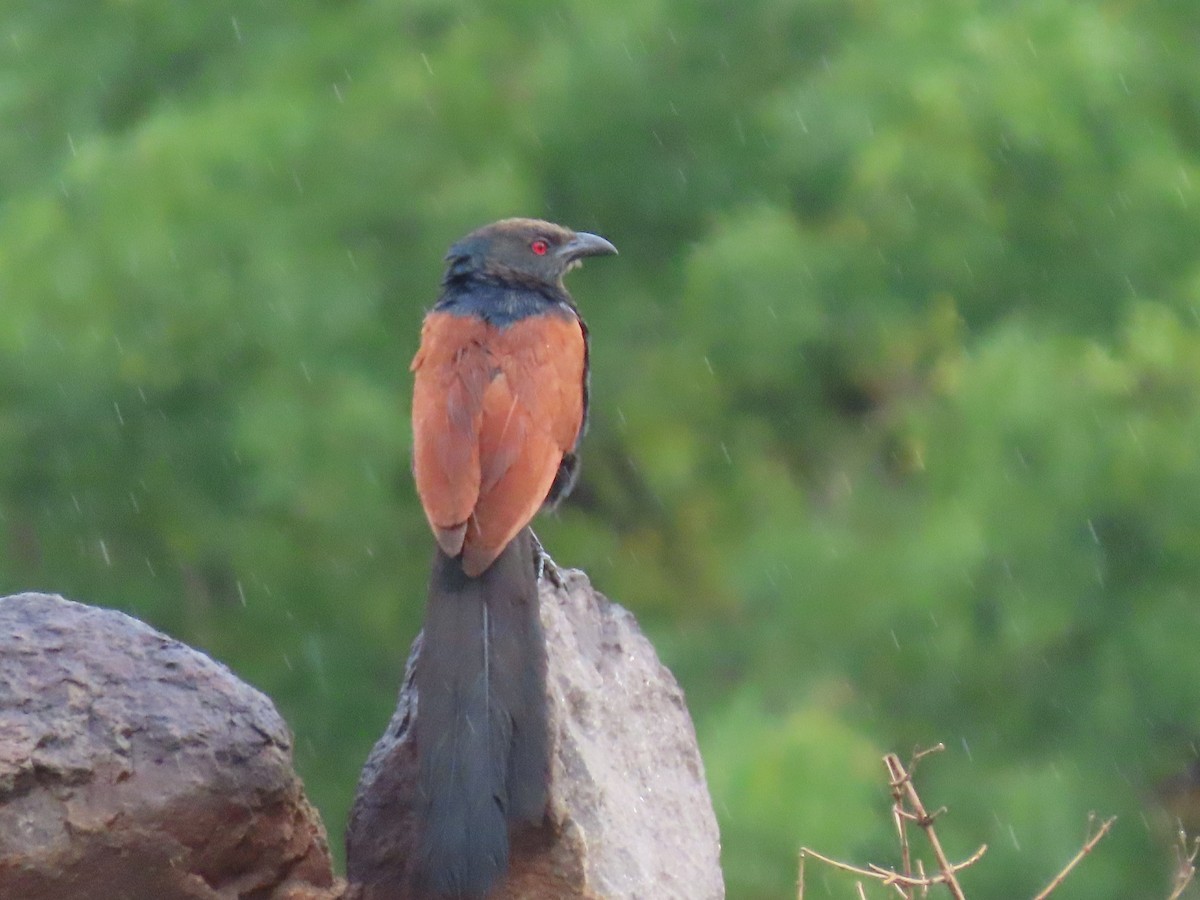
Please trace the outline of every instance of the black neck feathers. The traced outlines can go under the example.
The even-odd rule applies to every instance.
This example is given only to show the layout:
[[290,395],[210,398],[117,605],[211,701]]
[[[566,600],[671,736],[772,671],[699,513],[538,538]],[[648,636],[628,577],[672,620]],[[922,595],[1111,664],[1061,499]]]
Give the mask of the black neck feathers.
[[517,276],[513,273],[481,273],[477,271],[457,271],[452,264],[443,280],[443,291],[435,306],[436,311],[465,316],[474,315],[497,327],[504,327],[529,316],[546,314],[578,316],[572,299],[564,288]]

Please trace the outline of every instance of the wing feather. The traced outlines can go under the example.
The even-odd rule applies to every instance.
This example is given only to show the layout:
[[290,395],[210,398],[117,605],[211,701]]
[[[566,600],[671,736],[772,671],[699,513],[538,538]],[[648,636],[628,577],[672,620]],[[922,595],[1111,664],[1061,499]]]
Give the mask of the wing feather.
[[564,454],[574,449],[582,425],[585,357],[584,335],[577,318],[554,314],[529,317],[499,329],[476,318],[434,313],[427,317],[420,350],[414,362],[414,469],[418,489],[426,514],[443,550],[452,556],[462,551],[464,572],[475,577],[487,568],[544,504]]

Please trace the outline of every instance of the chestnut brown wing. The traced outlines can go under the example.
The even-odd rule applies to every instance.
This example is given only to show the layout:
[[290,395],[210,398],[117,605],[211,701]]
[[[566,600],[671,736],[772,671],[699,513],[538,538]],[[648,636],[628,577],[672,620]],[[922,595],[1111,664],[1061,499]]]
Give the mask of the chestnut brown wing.
[[414,362],[414,471],[421,500],[440,547],[450,556],[462,551],[464,572],[473,576],[485,570],[519,531],[529,523],[546,498],[564,453],[575,448],[583,417],[584,336],[577,318],[556,312],[522,319],[504,328],[495,328],[476,318],[433,312],[426,320],[420,349]]

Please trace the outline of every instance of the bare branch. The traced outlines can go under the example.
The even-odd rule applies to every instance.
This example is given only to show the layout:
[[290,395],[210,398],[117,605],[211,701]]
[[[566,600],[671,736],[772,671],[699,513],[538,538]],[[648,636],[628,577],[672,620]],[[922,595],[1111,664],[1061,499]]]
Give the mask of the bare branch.
[[1178,900],[1196,875],[1196,868],[1195,864],[1200,847],[1200,838],[1196,838],[1189,843],[1186,833],[1181,826],[1177,836],[1177,843],[1174,849],[1176,857],[1176,867],[1173,882],[1173,889],[1167,900]]
[[[933,826],[935,816],[931,816],[927,811],[913,784],[911,777],[896,754],[887,754],[884,758],[884,762],[888,769],[894,793],[899,792],[915,814],[917,823],[924,831],[936,858],[945,884],[955,900],[967,900],[955,875],[956,869],[947,857]],[[944,749],[944,745],[939,744],[927,751],[920,752],[914,756],[914,764],[930,753]]]
[[[882,886],[895,888],[900,897],[910,897],[909,889],[918,888],[925,890],[932,886],[948,883],[947,872],[942,872],[932,876],[925,876],[923,872],[918,876],[906,875],[883,866],[872,864],[865,868],[831,858],[809,848],[805,847],[800,852],[802,871],[805,857],[811,857],[832,867],[865,878],[869,878],[879,882]],[[987,849],[986,845],[981,845],[972,856],[956,864],[947,864],[950,874],[960,871],[976,863],[985,853]],[[802,893],[799,900],[803,900]]]
[[[799,851],[798,900],[804,899],[806,858],[811,857],[836,869],[877,882],[883,887],[892,888],[901,900],[914,900],[918,888],[922,897],[927,897],[930,887],[945,884],[955,900],[966,900],[956,878],[956,873],[976,863],[986,852],[988,846],[982,844],[970,858],[958,863],[951,863],[944,853],[933,827],[934,820],[945,808],[929,814],[912,784],[911,771],[926,756],[944,750],[944,745],[939,744],[928,749],[915,751],[907,771],[895,753],[883,757],[888,770],[893,800],[892,815],[901,848],[902,872],[874,864],[863,867],[833,859],[806,847]],[[908,821],[916,823],[925,833],[938,860],[939,872],[927,876],[922,859],[913,855],[907,832]],[[866,898],[862,880],[855,883],[860,896]]]
[[[1105,820],[1095,832],[1087,840],[1080,850],[1042,891],[1035,896],[1034,900],[1045,900],[1064,880],[1067,876],[1094,848],[1098,843],[1108,832],[1116,820],[1115,815]],[[1090,831],[1091,819],[1088,826]]]
[[[920,876],[903,875],[885,867],[870,863],[869,869],[886,884],[894,883],[906,887],[919,887],[926,891],[928,887],[947,882],[946,872],[933,876],[926,876],[921,865]],[[987,847],[984,843],[968,858],[958,863],[949,866],[949,870],[956,873],[976,863],[986,853]]]
[[941,742],[928,748],[915,750],[913,755],[910,759],[908,767],[908,772],[910,776],[915,773],[916,765],[925,758],[936,753],[942,752],[946,749],[944,743]]
[[879,873],[831,858],[809,848],[805,847],[800,849],[801,866],[805,857],[811,857],[830,866],[859,876],[876,879],[880,878]]
[[[901,850],[901,871],[907,877],[912,878],[912,860],[906,825],[908,817],[901,807],[899,797],[893,788],[893,799],[892,816]],[[905,890],[902,895],[907,900],[913,900],[912,891]]]

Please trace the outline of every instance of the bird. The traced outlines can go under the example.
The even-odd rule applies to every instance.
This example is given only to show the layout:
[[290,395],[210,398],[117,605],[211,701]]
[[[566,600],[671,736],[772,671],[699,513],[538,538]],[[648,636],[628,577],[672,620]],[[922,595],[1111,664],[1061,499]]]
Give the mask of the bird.
[[617,254],[615,246],[603,237],[536,219],[511,217],[474,230],[449,247],[439,298],[423,320],[419,348],[413,361],[413,471],[417,492],[436,543],[418,659],[415,663],[419,849],[414,871],[420,897],[483,898],[508,870],[509,828],[542,823],[549,789],[549,738],[545,682],[546,652],[538,610],[538,580],[548,559],[529,524],[541,508],[559,503],[572,489],[579,471],[578,445],[587,425],[589,398],[589,334],[562,277],[588,257]]

